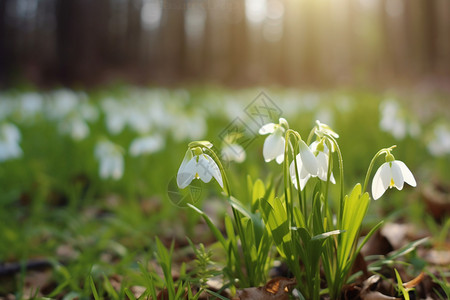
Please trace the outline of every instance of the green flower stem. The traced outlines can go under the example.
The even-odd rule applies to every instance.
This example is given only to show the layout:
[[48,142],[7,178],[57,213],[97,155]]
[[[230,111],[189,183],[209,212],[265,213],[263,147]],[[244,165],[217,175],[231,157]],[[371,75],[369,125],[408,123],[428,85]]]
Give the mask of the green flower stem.
[[[289,140],[292,134],[296,138],[296,142],[293,150],[295,170],[296,174],[297,187],[300,189],[300,184],[298,174],[298,168],[296,158],[297,153],[296,149],[298,148],[298,142],[301,138],[300,134],[294,130],[288,129],[285,135],[285,158],[283,166],[284,166],[284,182],[288,217],[291,223],[291,227],[295,225],[294,218],[294,208],[292,196],[290,202],[288,194],[290,191],[289,187],[290,173],[289,174],[288,146],[290,145]],[[302,200],[301,194],[299,190],[299,198],[300,208],[304,216],[305,211],[306,207]]]
[[325,184],[324,201],[324,210],[327,218],[329,223],[327,228],[324,228],[324,232],[329,231],[332,225],[331,214],[329,214],[328,203],[328,194],[329,186],[332,170],[332,163],[333,165],[332,154],[330,150],[329,152],[327,176],[327,180]]
[[370,174],[371,174],[373,167],[377,158],[383,154],[387,154],[391,152],[390,151],[396,147],[396,145],[394,145],[388,148],[384,148],[380,150],[376,153],[372,159],[368,169],[366,175],[363,187],[361,193],[362,196],[365,192],[367,188],[368,183]]
[[292,198],[290,202],[289,197],[290,193],[289,182],[289,168],[288,163],[289,145],[289,140],[290,136],[294,131],[290,129],[288,129],[285,134],[285,147],[283,167],[284,187],[286,206],[287,215],[288,219],[290,222],[290,228],[293,224],[293,203]]
[[[329,134],[325,134],[326,137],[333,142],[334,146],[335,145],[338,156],[338,160],[340,173],[340,198],[338,225],[339,226],[342,219],[342,217],[344,206],[344,175],[343,160],[341,151],[339,146],[335,138]],[[330,155],[331,157],[331,153],[330,151]]]
[[307,145],[310,145],[313,137],[316,131],[317,126],[314,126],[310,132],[307,139]]

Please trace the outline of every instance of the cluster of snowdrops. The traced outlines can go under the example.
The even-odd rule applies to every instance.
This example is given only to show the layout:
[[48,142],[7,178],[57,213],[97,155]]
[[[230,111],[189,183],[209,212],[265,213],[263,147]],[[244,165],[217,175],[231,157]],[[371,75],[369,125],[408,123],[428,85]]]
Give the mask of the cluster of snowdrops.
[[[225,216],[225,234],[222,233],[205,213],[193,205],[187,204],[202,216],[227,254],[226,265],[224,275],[230,282],[240,287],[258,286],[264,283],[269,270],[272,266],[271,250],[275,247],[278,254],[286,264],[296,280],[295,287],[288,292],[300,299],[318,299],[323,294],[328,294],[331,299],[339,298],[343,285],[350,279],[352,266],[359,252],[368,239],[381,226],[382,221],[372,228],[361,242],[359,238],[362,224],[368,208],[370,197],[366,190],[373,168],[377,162],[377,158],[384,156],[385,161],[377,170],[372,181],[372,198],[378,200],[388,188],[394,187],[401,191],[405,182],[412,186],[416,186],[416,182],[412,173],[402,161],[395,159],[392,153],[395,146],[378,150],[369,165],[366,177],[362,186],[358,183],[348,195],[344,195],[344,172],[342,155],[337,140],[340,136],[327,125],[318,121],[305,140],[296,130],[290,129],[287,120],[280,118],[278,124],[272,123],[266,124],[258,131],[262,135],[268,135],[264,142],[263,155],[266,162],[274,160],[280,165],[283,189],[276,189],[277,183],[274,179],[265,184],[260,180],[248,181],[250,199],[237,199],[232,196],[232,191],[225,170],[219,157],[213,149],[213,145],[207,141],[199,141],[191,142],[177,174],[177,183],[180,189],[187,188],[194,179],[200,179],[206,183],[210,182],[213,178],[218,182],[231,206],[234,217]],[[340,182],[340,192],[338,201],[332,201],[329,192],[329,185]],[[327,284],[327,290],[320,287],[322,268]],[[336,180],[332,170],[336,159],[339,175]]]

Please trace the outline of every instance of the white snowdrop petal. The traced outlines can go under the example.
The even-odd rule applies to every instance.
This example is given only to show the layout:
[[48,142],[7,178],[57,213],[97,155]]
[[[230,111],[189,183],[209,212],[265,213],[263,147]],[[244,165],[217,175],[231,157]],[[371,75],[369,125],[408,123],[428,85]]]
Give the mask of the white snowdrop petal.
[[266,139],[264,143],[263,150],[263,155],[266,162],[268,162],[274,159],[280,155],[284,153],[284,149],[285,141],[281,134],[277,134],[275,133],[270,135],[266,138]]
[[300,153],[299,153],[305,169],[313,176],[317,176],[318,172],[318,165],[317,160],[310,148],[308,147],[304,141],[300,140]]
[[312,175],[308,175],[308,176],[302,179],[300,179],[300,189],[303,190],[311,176]]
[[278,164],[281,164],[284,160],[284,153],[280,154],[280,155],[275,158],[277,159],[275,159]]
[[203,154],[198,157],[198,161],[196,165],[196,173],[201,180],[206,183],[210,182],[213,176],[213,167],[211,163],[210,162],[206,156],[206,154]]
[[335,178],[334,177],[332,172],[330,176],[330,181],[332,184],[336,184]]
[[[306,185],[306,184],[311,176],[307,171],[305,173],[304,168],[301,159],[299,155],[296,156],[296,157],[298,172],[299,172],[298,177],[300,184],[300,189],[303,190]],[[298,189],[297,178],[295,174],[295,165],[293,160],[290,165],[289,171],[290,171],[291,180],[295,188]],[[302,178],[302,173],[305,174]]]
[[191,161],[193,159],[193,155],[191,150],[187,150],[184,157],[179,169],[178,173],[180,173],[181,170],[185,170],[184,169],[187,163]]
[[392,178],[394,182],[394,186],[399,190],[403,190],[402,189],[404,185],[404,180],[400,166],[394,161],[392,162],[391,163],[391,168]]
[[[186,187],[191,183],[195,176],[196,172],[196,166],[197,162],[195,157],[192,157],[190,160],[185,163],[184,159],[183,162],[179,169],[177,176],[177,184],[179,188],[183,189]],[[184,158],[186,159],[187,154]]]
[[271,123],[270,123],[263,125],[259,130],[259,134],[261,135],[270,134],[268,133],[273,133],[275,129],[276,125],[277,124]]
[[222,176],[220,170],[218,166],[215,162],[209,155],[205,154],[204,155],[206,159],[207,159],[209,163],[209,167],[208,169],[210,173],[216,180],[223,189],[223,181]]
[[[291,176],[291,180],[295,188],[298,189],[297,180],[297,178],[295,170],[295,165],[294,161],[292,161],[289,168],[290,176]],[[297,166],[300,172],[301,166],[301,160],[297,158],[296,157],[297,162]],[[300,181],[300,174],[298,174],[298,177]],[[299,163],[300,161],[300,165]]]
[[376,200],[380,198],[384,193],[389,185],[386,186],[383,182],[382,175],[382,171],[386,165],[389,169],[389,165],[384,164],[383,165],[379,167],[375,174],[373,178],[372,185],[372,196],[374,200]]
[[327,180],[328,168],[328,155],[322,152],[321,152],[317,155],[318,169],[318,176],[322,181],[326,181]]
[[390,166],[388,162],[385,162],[380,168],[380,176],[382,184],[384,190],[387,190],[389,187],[391,183],[392,178],[392,174]]
[[405,182],[414,187],[417,185],[416,181],[412,173],[409,169],[405,164],[404,162],[397,160],[392,163],[395,163],[400,167],[403,178]]

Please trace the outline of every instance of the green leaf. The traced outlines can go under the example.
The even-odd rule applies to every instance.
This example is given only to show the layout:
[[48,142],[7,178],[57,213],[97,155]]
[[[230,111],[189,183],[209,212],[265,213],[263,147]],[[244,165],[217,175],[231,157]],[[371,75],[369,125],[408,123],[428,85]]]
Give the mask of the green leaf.
[[94,281],[91,275],[89,277],[89,281],[91,288],[92,293],[95,300],[100,300],[100,298],[97,291]]
[[396,273],[397,283],[397,287],[398,289],[402,294],[405,300],[410,300],[409,294],[407,290],[404,288],[402,280],[397,270],[394,267],[395,275]]
[[[261,239],[264,231],[265,230],[265,226],[262,218],[260,213],[259,212],[255,213],[253,213],[248,209],[241,204],[238,200],[233,197],[229,197],[229,201],[233,208],[237,210],[240,213],[251,220],[254,231],[254,238],[256,245],[259,245]],[[236,222],[238,221],[237,219]]]
[[264,184],[260,179],[258,179],[254,182],[253,186],[252,195],[252,207],[254,207],[258,200],[262,198],[264,198],[266,191]]
[[408,253],[412,251],[417,247],[422,244],[428,241],[430,237],[426,237],[409,243],[401,248],[397,250],[387,257],[388,259],[393,260]]
[[229,299],[215,292],[208,289],[205,290],[205,291],[210,294],[220,299],[224,300],[228,300]]
[[341,270],[345,268],[345,266],[350,259],[349,256],[353,247],[357,240],[359,231],[364,217],[367,211],[370,199],[368,193],[361,194],[361,184],[356,184],[350,195],[345,197],[344,202],[344,210],[342,218],[341,230],[345,230],[346,232],[340,236],[339,241],[338,254]]
[[159,239],[156,236],[157,254],[157,258],[158,262],[162,269],[164,274],[164,279],[169,296],[170,300],[174,297],[175,293],[175,287],[173,278],[171,273],[172,267],[171,269],[172,261],[172,255],[174,247],[174,243],[172,242],[170,250],[168,251]]
[[111,284],[109,280],[106,276],[107,275],[103,275],[104,281],[104,283],[105,289],[109,296],[113,299],[118,300],[119,298],[119,296]]
[[222,244],[225,249],[227,248],[227,244],[225,239],[220,231],[213,223],[207,215],[202,211],[189,203],[187,205],[201,215],[210,229],[213,234],[218,241]]
[[125,288],[124,291],[127,296],[130,300],[137,300],[133,293],[127,288]]

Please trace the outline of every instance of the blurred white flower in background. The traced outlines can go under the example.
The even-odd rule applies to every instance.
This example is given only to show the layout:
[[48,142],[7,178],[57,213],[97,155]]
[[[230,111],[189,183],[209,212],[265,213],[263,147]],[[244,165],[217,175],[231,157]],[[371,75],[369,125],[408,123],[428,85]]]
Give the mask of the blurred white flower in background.
[[245,159],[246,157],[246,153],[243,147],[240,145],[236,143],[225,143],[223,147],[221,152],[222,156],[223,159],[227,161],[234,161],[238,163],[242,163]]
[[103,112],[105,115],[105,120],[107,129],[110,134],[115,135],[121,133],[126,126],[127,120],[128,111],[126,106],[122,104],[122,102],[117,99],[110,98],[106,98],[101,101],[101,105]]
[[443,156],[449,154],[450,154],[450,129],[449,127],[444,125],[445,124],[439,124],[434,127],[431,139],[427,145],[427,147],[430,153],[435,156]]
[[420,135],[421,131],[420,125],[407,116],[407,112],[400,107],[399,103],[392,99],[384,100],[380,105],[380,113],[381,117],[379,125],[382,131],[389,132],[396,140],[401,140],[405,138],[408,133],[412,137],[417,137]]
[[84,139],[89,136],[90,131],[89,127],[85,121],[79,116],[73,116],[69,118],[61,121],[58,125],[58,130],[59,128],[60,133],[70,135],[72,139],[76,141],[80,141]]
[[186,140],[197,140],[202,138],[206,135],[207,127],[206,121],[203,115],[197,112],[195,112],[189,115],[180,112],[178,116],[172,119],[172,125],[171,129],[173,137],[175,141],[180,142]]
[[334,116],[332,111],[328,108],[321,108],[316,112],[315,117],[316,120],[322,120],[324,124],[325,123],[331,126],[332,128],[334,121]]
[[35,92],[28,92],[20,95],[19,99],[20,101],[20,106],[19,111],[22,119],[24,120],[28,120],[34,118],[34,117],[42,112],[44,108],[44,102],[43,95],[39,93]]
[[79,101],[81,95],[86,95],[84,94],[77,94],[76,92],[66,89],[63,89],[54,91],[50,94],[50,99],[47,103],[46,109],[46,113],[49,119],[54,120],[59,120],[63,118],[75,109]]
[[19,143],[21,139],[21,135],[19,129],[14,125],[10,123],[4,123],[0,125],[0,162],[15,158],[21,157],[23,152],[20,147]]
[[154,134],[156,135],[140,137],[136,138],[131,142],[129,151],[131,155],[135,157],[144,154],[150,154],[156,152],[160,150],[165,146],[165,142],[163,138],[160,134]]
[[119,179],[123,176],[124,170],[124,160],[122,150],[119,146],[106,139],[103,139],[96,143],[95,150],[95,155],[99,162],[99,175],[102,179],[106,179],[111,178],[115,180]]

